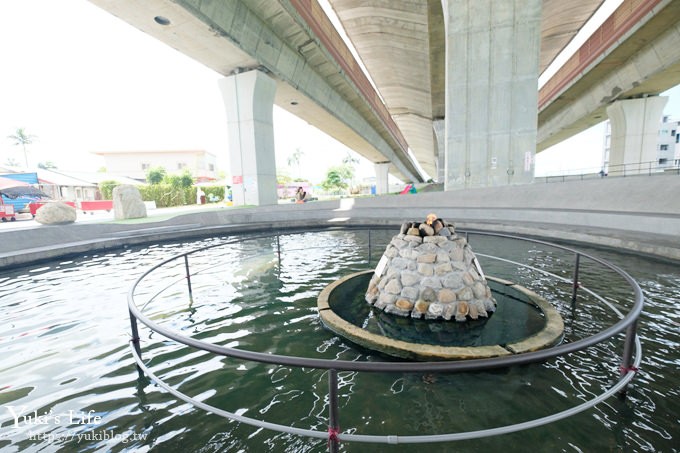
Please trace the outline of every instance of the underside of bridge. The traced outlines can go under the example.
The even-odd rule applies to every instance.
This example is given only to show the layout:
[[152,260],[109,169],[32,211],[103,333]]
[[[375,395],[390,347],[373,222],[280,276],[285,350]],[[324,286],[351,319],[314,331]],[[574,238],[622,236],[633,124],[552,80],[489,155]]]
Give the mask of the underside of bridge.
[[[356,0],[329,0],[380,93],[388,109],[424,170],[431,176],[437,175],[437,149],[432,122],[445,117],[445,25],[441,0],[412,1]],[[540,38],[539,72],[543,72],[601,5],[604,0],[544,0],[542,6]]]
[[[447,57],[447,48],[457,45],[458,36],[447,30],[447,24],[457,23],[459,14],[470,14],[485,5],[484,18],[467,17],[467,32],[460,39],[474,39],[480,20],[489,22],[481,28],[492,29],[506,4],[468,0],[326,0],[336,15],[369,75],[369,80],[317,0],[147,0],[89,0],[97,5],[227,77],[256,69],[276,82],[275,103],[332,136],[374,163],[389,163],[389,172],[405,181],[421,181],[425,179],[409,155],[411,151],[422,168],[431,178],[441,178],[443,144],[438,142],[433,128],[442,123],[456,100],[447,96],[459,65],[468,65],[474,59],[457,61]],[[617,97],[604,96],[595,107],[584,108],[579,117],[565,121],[578,97],[635,55],[655,52],[644,47],[669,28],[677,27],[680,2],[668,0],[623,0],[621,19],[639,21],[646,32],[628,40],[629,49],[605,55],[568,80],[569,84],[549,83],[539,96],[534,144],[529,156],[605,118],[607,104]],[[536,74],[543,72],[603,4],[604,0],[512,0],[514,12],[522,12],[525,5],[538,5],[539,17]],[[622,89],[616,95],[655,94],[678,83],[680,59],[671,60],[670,67],[662,67],[652,75],[640,74],[630,88]],[[513,48],[517,56],[507,61],[514,66],[523,64],[522,48]],[[503,69],[490,63],[487,76],[493,83],[494,72]],[[619,38],[622,44],[629,36],[622,33]],[[644,16],[633,13],[645,10]]]

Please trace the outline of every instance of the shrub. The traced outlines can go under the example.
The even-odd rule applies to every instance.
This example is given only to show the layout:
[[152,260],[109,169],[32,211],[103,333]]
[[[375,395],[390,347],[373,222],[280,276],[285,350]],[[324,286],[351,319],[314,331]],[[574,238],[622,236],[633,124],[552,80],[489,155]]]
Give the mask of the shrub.
[[113,189],[121,183],[113,180],[107,180],[99,183],[99,190],[103,200],[112,200],[112,195]]

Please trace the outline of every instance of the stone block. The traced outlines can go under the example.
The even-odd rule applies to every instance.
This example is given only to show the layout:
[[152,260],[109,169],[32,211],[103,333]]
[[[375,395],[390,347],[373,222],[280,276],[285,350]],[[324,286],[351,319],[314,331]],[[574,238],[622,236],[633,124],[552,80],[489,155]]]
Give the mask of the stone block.
[[401,273],[401,282],[404,287],[417,285],[416,284],[420,281],[421,277],[421,276],[414,272],[406,271],[405,271]]
[[419,289],[413,286],[408,286],[410,287],[403,287],[401,292],[400,295],[405,298],[411,300],[416,300],[418,297],[419,293]]
[[451,263],[447,262],[443,263],[441,263],[436,265],[434,270],[436,275],[441,276],[453,271],[453,267],[452,267]]
[[[414,303],[408,300],[401,298],[395,302],[395,307],[396,307],[401,310],[409,312],[413,308],[414,304]],[[405,314],[408,315],[408,313]]]
[[425,314],[428,310],[430,303],[423,300],[417,300],[414,306],[413,313],[417,313],[421,316]]
[[463,283],[467,286],[472,286],[475,282],[474,278],[473,278],[469,272],[465,272],[462,276]]
[[434,276],[432,277],[427,277],[422,279],[421,284],[420,282],[421,287],[425,287],[429,288],[438,289],[442,288],[442,285],[439,278]]
[[434,263],[436,260],[436,254],[432,253],[428,253],[424,254],[420,254],[417,258],[417,263]]
[[411,235],[410,234],[404,237],[404,241],[411,243],[420,244],[422,243],[422,238],[418,235],[419,236]]
[[482,283],[480,281],[476,281],[472,287],[473,293],[475,298],[478,299],[484,299],[486,296],[486,286]]
[[462,278],[459,273],[453,273],[448,275],[447,275],[441,279],[443,286],[450,289],[457,290],[464,286]]
[[436,299],[436,295],[435,290],[429,287],[425,287],[421,289],[420,295],[420,299],[426,302],[434,302]]
[[450,262],[450,257],[448,253],[444,250],[438,250],[436,254],[436,262],[439,263],[446,263]]
[[118,185],[113,190],[113,201],[114,217],[116,220],[140,218],[143,218],[147,216],[146,208],[138,188],[132,185]]
[[427,312],[425,315],[426,319],[436,319],[443,316],[442,315],[444,310],[444,306],[441,304],[437,303],[433,303],[429,305]]
[[402,285],[401,284],[397,278],[393,278],[385,285],[384,290],[385,292],[389,294],[396,295],[400,294],[402,289]]
[[442,288],[438,293],[438,301],[441,303],[445,304],[449,304],[455,301],[456,301],[456,293],[454,290],[447,288]]
[[424,276],[432,276],[434,273],[434,266],[433,264],[425,263],[421,263],[417,265],[418,273]]
[[466,287],[458,291],[456,295],[458,300],[463,301],[469,301],[473,299],[473,295],[472,290],[468,287]]

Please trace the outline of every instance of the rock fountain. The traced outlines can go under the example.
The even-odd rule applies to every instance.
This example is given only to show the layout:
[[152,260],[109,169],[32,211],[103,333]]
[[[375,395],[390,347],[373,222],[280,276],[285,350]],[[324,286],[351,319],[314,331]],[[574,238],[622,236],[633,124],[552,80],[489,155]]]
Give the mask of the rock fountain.
[[397,234],[392,237],[375,269],[351,274],[327,286],[319,295],[317,304],[321,320],[327,328],[358,345],[397,357],[419,360],[453,360],[498,357],[528,352],[552,346],[560,342],[564,327],[561,316],[550,304],[537,294],[510,281],[485,275],[480,264],[465,237],[457,234],[454,225],[430,213],[424,222],[405,221]]
[[438,218],[435,214],[429,214],[423,223],[407,222],[402,225],[400,232],[392,238],[381,259],[369,284],[366,294],[367,302],[377,308],[391,314],[416,318],[454,320],[460,322],[487,316],[496,310],[496,304],[478,260],[464,237],[456,234],[454,225]]

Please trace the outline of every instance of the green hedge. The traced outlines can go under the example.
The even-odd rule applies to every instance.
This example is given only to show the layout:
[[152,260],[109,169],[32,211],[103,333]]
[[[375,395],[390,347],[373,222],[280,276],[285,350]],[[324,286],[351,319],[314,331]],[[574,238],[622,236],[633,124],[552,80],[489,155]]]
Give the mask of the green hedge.
[[[153,185],[137,186],[144,201],[155,201],[157,208],[196,204],[197,187],[180,188],[174,187],[169,184],[162,183]],[[112,194],[113,188],[120,184],[114,181],[105,181],[98,185],[103,199],[112,199]],[[201,187],[209,200],[209,194],[215,195],[220,201],[224,200],[225,187],[221,186],[210,186],[208,187]]]

